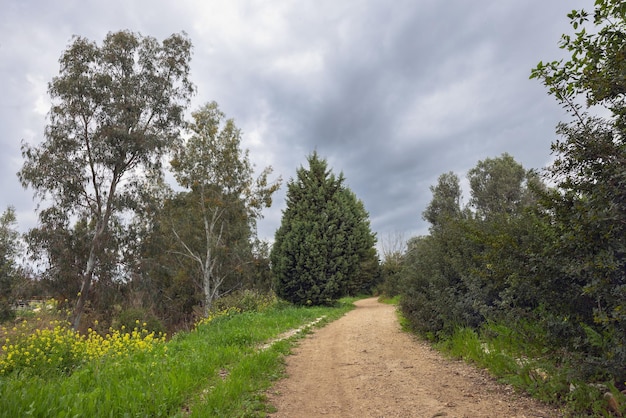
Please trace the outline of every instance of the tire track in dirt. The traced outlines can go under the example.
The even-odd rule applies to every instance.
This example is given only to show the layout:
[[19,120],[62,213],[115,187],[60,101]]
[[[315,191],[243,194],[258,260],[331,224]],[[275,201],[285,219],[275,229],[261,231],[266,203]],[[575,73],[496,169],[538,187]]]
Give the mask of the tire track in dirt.
[[277,412],[267,416],[277,418],[346,417],[451,417],[481,418],[486,417],[560,417],[558,411],[514,392],[511,387],[499,384],[485,372],[461,362],[446,359],[428,345],[401,330],[393,306],[379,303],[374,297],[356,302],[357,308],[301,341],[291,356],[287,357],[287,378],[277,382],[268,392],[269,402],[277,408]]

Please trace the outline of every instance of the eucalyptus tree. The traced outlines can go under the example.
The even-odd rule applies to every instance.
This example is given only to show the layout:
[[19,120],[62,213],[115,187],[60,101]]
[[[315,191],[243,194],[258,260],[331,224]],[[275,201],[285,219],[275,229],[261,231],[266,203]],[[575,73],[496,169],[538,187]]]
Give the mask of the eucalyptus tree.
[[[232,119],[225,119],[225,115],[214,101],[206,104],[192,114],[193,120],[189,127],[191,136],[179,145],[171,162],[173,173],[179,185],[186,189],[186,198],[190,205],[188,215],[195,218],[172,217],[171,232],[176,240],[178,248],[175,252],[191,261],[199,273],[199,280],[204,298],[204,310],[206,315],[214,300],[219,296],[222,286],[229,276],[242,269],[252,256],[251,242],[256,232],[256,220],[262,216],[262,209],[271,206],[273,193],[280,187],[280,179],[270,184],[269,177],[273,169],[267,166],[255,179],[253,166],[249,158],[249,151],[241,148],[242,133]],[[195,230],[189,230],[189,225],[195,225]]]
[[113,223],[121,224],[124,212],[133,208],[136,194],[132,191],[136,180],[147,174],[161,176],[162,157],[177,140],[183,120],[183,113],[195,88],[189,80],[191,43],[185,34],[174,34],[159,43],[156,39],[128,31],[108,33],[101,45],[82,37],[75,37],[60,58],[60,73],[50,82],[48,90],[52,103],[44,142],[34,145],[23,143],[22,152],[25,162],[18,175],[23,186],[32,188],[44,207],[40,212],[40,230],[46,232],[51,220],[70,229],[75,222],[83,222],[88,238],[86,262],[79,268],[81,284],[74,309],[73,326],[78,327],[92,285],[98,278],[98,268],[110,243]]

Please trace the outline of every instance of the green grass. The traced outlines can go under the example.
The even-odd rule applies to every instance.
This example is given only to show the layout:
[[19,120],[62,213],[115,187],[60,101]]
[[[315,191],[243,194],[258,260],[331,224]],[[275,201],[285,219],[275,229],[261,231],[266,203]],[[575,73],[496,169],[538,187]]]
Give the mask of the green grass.
[[319,307],[309,308],[277,305],[260,312],[245,312],[218,316],[191,332],[178,334],[167,343],[160,343],[152,351],[133,353],[126,357],[85,362],[68,374],[61,373],[42,376],[22,373],[18,370],[0,377],[0,416],[74,417],[79,416],[124,416],[133,417],[186,416],[245,417],[264,416],[268,407],[262,394],[283,372],[284,360],[297,336],[262,349],[262,345],[283,333],[325,316],[316,326],[320,326],[341,316],[353,307],[352,300],[343,300],[335,307]]
[[562,409],[565,415],[575,417],[589,416],[608,417],[613,416],[608,411],[608,404],[603,394],[611,391],[624,409],[626,398],[610,383],[594,383],[573,381],[570,377],[577,366],[547,348],[541,338],[533,338],[541,335],[541,331],[533,328],[533,324],[522,324],[523,329],[514,331],[501,324],[487,324],[479,331],[467,328],[458,328],[452,336],[441,341],[435,345],[439,350],[447,354],[486,369],[494,376],[504,383],[508,383],[540,400],[554,405]]
[[379,302],[383,303],[397,306],[400,302],[400,295],[397,295],[393,297],[390,297],[383,295],[378,298]]

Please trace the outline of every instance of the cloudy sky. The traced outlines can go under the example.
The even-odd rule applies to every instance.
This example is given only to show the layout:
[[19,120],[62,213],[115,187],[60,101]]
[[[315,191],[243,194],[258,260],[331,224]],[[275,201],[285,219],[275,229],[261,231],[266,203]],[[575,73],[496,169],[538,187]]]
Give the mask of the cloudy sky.
[[[20,230],[25,231],[37,223],[32,190],[23,190],[15,173],[22,167],[21,140],[33,144],[42,140],[49,103],[46,84],[59,72],[58,59],[75,34],[100,43],[108,32],[127,29],[161,39],[184,30],[194,43],[191,77],[198,89],[190,109],[212,100],[243,130],[244,143],[258,169],[269,165],[287,181],[314,149],[327,160],[335,173],[344,172],[348,185],[364,203],[370,214],[372,229],[382,238],[402,234],[407,237],[428,232],[421,215],[431,197],[429,189],[443,172],[453,171],[462,178],[480,160],[507,152],[528,169],[547,166],[556,123],[568,117],[538,81],[527,78],[536,63],[564,56],[557,44],[561,34],[570,30],[566,13],[574,8],[593,8],[593,0],[534,0],[514,1],[492,0],[302,0],[180,0],[176,1],[3,0],[0,21],[0,211],[11,205],[16,208]],[[284,185],[259,227],[260,237],[272,240],[284,207]]]

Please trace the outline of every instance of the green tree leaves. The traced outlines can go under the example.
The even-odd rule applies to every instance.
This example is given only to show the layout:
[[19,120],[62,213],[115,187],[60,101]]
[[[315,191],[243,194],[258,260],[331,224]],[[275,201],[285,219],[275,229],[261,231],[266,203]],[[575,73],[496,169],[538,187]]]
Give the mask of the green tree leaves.
[[[49,84],[49,93],[53,102],[44,142],[36,146],[23,144],[22,151],[25,162],[18,175],[24,187],[32,187],[36,195],[51,205],[51,210],[62,217],[59,222],[71,229],[71,224],[77,219],[85,225],[89,239],[87,260],[80,268],[82,282],[74,312],[74,326],[77,328],[99,266],[111,245],[111,235],[119,232],[112,227],[124,210],[132,207],[132,181],[125,182],[144,173],[159,174],[161,170],[161,158],[173,142],[177,141],[184,110],[194,89],[188,78],[191,43],[184,35],[173,35],[160,45],[155,39],[126,31],[108,33],[101,46],[80,37],[75,37],[60,59],[60,74]],[[46,228],[47,211],[42,211],[40,237],[48,230],[54,234],[55,228]]]
[[589,13],[584,10],[574,10],[568,14],[574,33],[573,35],[563,34],[559,47],[571,53],[571,58],[567,60],[554,61],[547,63],[541,62],[531,71],[531,78],[536,78],[542,81],[552,95],[580,121],[584,121],[583,107],[578,99],[584,98],[587,107],[598,105],[609,108],[620,120],[626,116],[626,102],[624,98],[626,91],[626,76],[622,70],[626,65],[626,22],[624,18],[625,8],[621,0],[597,0],[592,20]]
[[368,216],[363,205],[345,185],[343,176],[336,177],[327,167],[327,162],[314,153],[308,157],[309,166],[308,170],[302,167],[297,170],[297,178],[288,182],[287,203],[280,227],[276,233],[274,245],[270,256],[277,295],[296,304],[327,304],[346,294],[354,294],[360,291],[370,290],[380,277],[375,250],[375,237],[370,230]]
[[[406,316],[417,330],[430,335],[447,334],[457,325],[477,327],[485,321],[505,322],[515,329],[527,318],[540,327],[540,338],[576,359],[576,378],[609,380],[621,386],[626,378],[623,366],[626,360],[626,143],[626,3],[615,0],[597,0],[593,14],[575,10],[568,14],[575,34],[562,36],[561,47],[571,53],[571,59],[538,64],[530,76],[540,80],[573,117],[573,121],[559,124],[556,131],[559,137],[551,146],[556,159],[546,172],[554,188],[545,187],[536,173],[525,170],[508,155],[481,161],[467,173],[472,195],[467,208],[458,209],[458,180],[450,173],[443,175],[433,190],[433,200],[423,215],[431,223],[430,236],[411,240],[403,261],[403,282],[406,286],[401,304]],[[599,106],[610,112],[610,117],[592,116]]]
[[8,207],[0,217],[0,321],[8,319],[13,316],[12,304],[14,303],[13,297],[13,289],[18,275],[15,257],[19,254],[19,235],[16,229],[16,220],[15,211],[12,207]]
[[[558,191],[547,194],[542,201],[545,207],[553,216],[552,221],[557,233],[559,262],[562,267],[560,273],[581,288],[576,298],[580,302],[577,314],[582,314],[587,327],[595,328],[596,333],[611,340],[605,347],[626,346],[626,247],[626,197],[625,192],[626,174],[626,5],[621,0],[597,0],[592,19],[584,10],[569,13],[575,36],[563,35],[561,46],[572,54],[568,61],[560,61],[546,66],[540,63],[530,76],[540,79],[553,95],[568,108],[575,118],[572,122],[559,124],[557,131],[560,137],[551,147],[557,158],[548,171],[558,186]],[[614,376],[626,360],[624,350],[612,350],[602,354],[599,362]],[[610,111],[611,117],[598,117],[592,115],[598,105]],[[585,107],[575,101],[581,98],[585,98]],[[596,345],[589,340],[589,347]],[[619,379],[624,380],[623,371]]]
[[177,247],[176,253],[189,259],[195,266],[204,296],[204,309],[206,314],[214,301],[219,295],[225,280],[252,260],[251,240],[256,232],[256,219],[261,216],[261,210],[271,205],[271,196],[280,187],[280,180],[269,186],[268,179],[272,167],[266,167],[255,181],[247,152],[241,149],[241,133],[232,119],[224,120],[225,116],[219,109],[216,102],[207,104],[192,114],[194,121],[189,127],[191,135],[176,148],[172,162],[172,168],[179,185],[189,190],[184,199],[187,214],[179,213],[171,219],[171,233],[176,237]]
[[515,292],[524,288],[519,282],[527,284],[529,267],[527,263],[531,250],[524,245],[533,241],[527,236],[533,234],[536,218],[527,210],[535,201],[530,186],[538,182],[534,173],[527,171],[507,153],[499,157],[482,160],[468,172],[471,198],[466,207],[461,207],[460,181],[454,173],[445,173],[439,177],[437,185],[430,188],[434,196],[422,216],[431,223],[430,236],[413,238],[404,256],[402,273],[403,296],[401,304],[403,311],[415,329],[431,336],[450,335],[457,326],[477,327],[487,319],[493,319],[505,312],[511,311],[513,315],[520,315],[535,302],[528,299],[526,292]]

